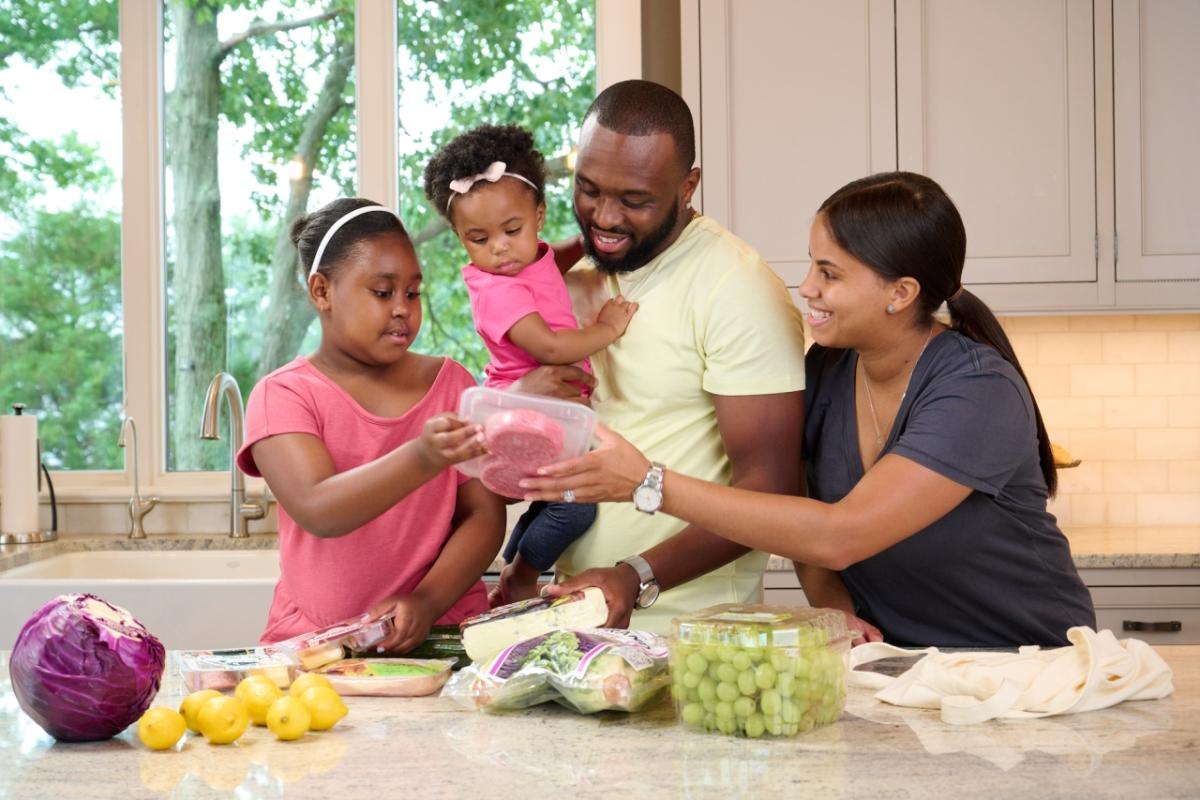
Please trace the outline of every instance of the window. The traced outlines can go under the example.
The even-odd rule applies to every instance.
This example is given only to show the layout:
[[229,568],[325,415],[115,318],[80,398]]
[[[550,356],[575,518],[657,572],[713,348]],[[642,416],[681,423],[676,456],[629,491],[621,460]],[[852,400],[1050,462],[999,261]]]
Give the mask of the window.
[[45,462],[51,469],[120,469],[123,459],[117,444],[122,401],[122,305],[120,273],[121,169],[118,20],[115,6],[107,4],[55,4],[40,10],[11,6],[0,11],[0,30],[6,31],[4,48],[0,52],[0,349],[0,384],[4,414],[18,401],[38,418]]

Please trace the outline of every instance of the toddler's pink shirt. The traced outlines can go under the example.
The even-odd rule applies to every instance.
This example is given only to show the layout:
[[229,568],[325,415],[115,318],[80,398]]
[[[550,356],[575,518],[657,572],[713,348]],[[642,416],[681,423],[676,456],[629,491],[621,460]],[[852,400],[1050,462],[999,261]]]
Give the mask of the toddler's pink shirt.
[[[488,348],[491,359],[485,370],[485,385],[491,388],[504,389],[528,372],[541,364],[506,335],[516,322],[533,312],[539,314],[552,331],[578,328],[566,286],[555,262],[552,249],[544,242],[539,242],[539,258],[515,275],[505,276],[485,272],[470,263],[462,268],[469,294],[476,329]],[[587,372],[592,372],[587,359],[579,364]]]
[[[386,597],[412,592],[434,564],[450,534],[458,487],[469,479],[454,469],[445,469],[374,520],[339,538],[321,538],[307,532],[278,505],[280,574],[262,643],[274,642],[361,614]],[[322,440],[338,473],[367,463],[418,437],[427,418],[456,409],[461,393],[475,382],[464,368],[447,357],[427,394],[400,418],[374,416],[302,356],[260,380],[248,399],[245,442],[237,457],[238,466],[248,475],[260,476],[250,450],[253,444],[272,435],[307,432]],[[452,624],[489,608],[484,587],[479,580],[437,623]]]

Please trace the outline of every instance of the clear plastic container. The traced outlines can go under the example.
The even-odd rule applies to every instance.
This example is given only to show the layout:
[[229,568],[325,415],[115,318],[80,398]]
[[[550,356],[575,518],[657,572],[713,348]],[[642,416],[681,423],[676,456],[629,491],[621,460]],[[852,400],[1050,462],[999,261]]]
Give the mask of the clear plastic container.
[[537,395],[472,386],[461,395],[458,414],[464,419],[483,426],[492,453],[459,464],[457,468],[468,476],[482,479],[493,491],[511,497],[523,496],[515,481],[533,474],[539,467],[585,454],[589,450],[597,420],[596,414],[586,405]]
[[839,719],[845,706],[847,661],[851,640],[842,612],[830,609],[757,605],[722,604],[674,619],[670,638],[672,691],[679,720],[689,729],[755,738],[793,736]]
[[304,670],[314,670],[345,657],[349,653],[368,652],[390,635],[394,629],[393,620],[389,615],[369,622],[363,617],[348,619],[319,630],[298,636],[276,643],[275,647],[291,652]]
[[252,675],[265,675],[281,688],[288,688],[300,667],[300,661],[291,653],[272,646],[253,648],[193,651],[185,651],[178,654],[178,665],[183,682],[189,692],[205,689],[225,690],[235,688],[241,680]]

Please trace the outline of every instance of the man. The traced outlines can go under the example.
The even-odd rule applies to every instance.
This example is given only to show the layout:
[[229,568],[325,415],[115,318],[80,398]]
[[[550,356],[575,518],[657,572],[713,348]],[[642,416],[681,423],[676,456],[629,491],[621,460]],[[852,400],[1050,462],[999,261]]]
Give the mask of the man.
[[[574,203],[586,258],[567,274],[579,318],[588,320],[606,299],[619,294],[640,305],[624,337],[591,359],[596,379],[592,405],[602,421],[629,439],[652,460],[685,474],[765,492],[799,494],[804,380],[802,318],[781,281],[751,247],[689,206],[698,182],[692,118],[686,103],[670,89],[637,79],[616,84],[598,95],[584,119],[576,164]],[[673,616],[716,603],[757,601],[767,557],[661,514],[655,515],[661,484],[653,469],[635,496],[639,503],[601,505],[594,526],[566,552],[556,565],[564,591],[593,585],[603,589],[610,608],[609,625],[635,627],[666,633]],[[571,377],[565,368],[548,368],[559,380]]]

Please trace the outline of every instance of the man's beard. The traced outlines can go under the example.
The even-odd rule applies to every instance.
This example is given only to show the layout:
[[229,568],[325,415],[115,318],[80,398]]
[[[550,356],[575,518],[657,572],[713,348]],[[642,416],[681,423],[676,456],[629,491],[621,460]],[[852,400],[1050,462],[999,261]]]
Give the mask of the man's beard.
[[[616,259],[598,252],[595,248],[590,233],[593,226],[588,225],[580,218],[577,209],[574,213],[582,234],[582,242],[585,254],[590,257],[599,270],[611,274],[620,274],[634,271],[645,265],[654,253],[671,234],[679,218],[679,204],[677,198],[663,223],[643,239],[634,243],[628,253],[623,257]],[[618,227],[610,232],[634,237],[632,232]]]

